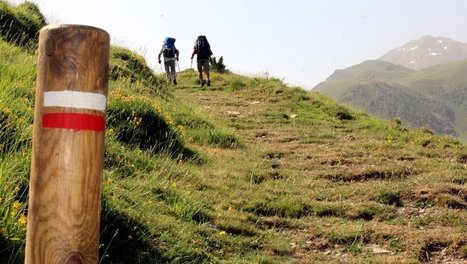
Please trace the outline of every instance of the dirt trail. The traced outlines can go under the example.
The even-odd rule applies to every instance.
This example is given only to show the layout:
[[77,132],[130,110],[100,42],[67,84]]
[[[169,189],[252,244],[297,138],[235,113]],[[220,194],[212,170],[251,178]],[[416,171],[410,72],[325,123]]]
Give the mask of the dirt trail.
[[[360,261],[366,258],[399,263],[416,260],[427,262],[465,263],[465,256],[458,252],[467,243],[462,237],[462,217],[466,215],[466,211],[439,208],[429,203],[427,209],[418,207],[419,198],[406,196],[422,182],[432,182],[437,187],[443,180],[431,178],[434,172],[421,170],[430,160],[403,149],[391,148],[387,138],[360,132],[362,126],[357,122],[337,121],[333,124],[324,124],[303,118],[279,101],[274,101],[257,91],[230,92],[183,89],[185,102],[194,105],[196,109],[224,124],[238,134],[245,145],[245,149],[231,150],[207,149],[232,177],[251,177],[250,186],[239,186],[233,196],[244,196],[244,200],[235,197],[237,210],[250,212],[247,200],[257,200],[256,208],[251,209],[257,219],[256,225],[267,229],[272,228],[289,241],[290,256],[298,262],[306,262],[311,260],[330,261]],[[303,209],[271,208],[266,211],[258,210],[258,206],[268,206],[269,201],[275,201],[291,208],[304,203]],[[460,222],[440,224],[442,215],[448,213]],[[431,250],[430,243],[443,244],[444,248]],[[415,218],[406,212],[417,212]]]

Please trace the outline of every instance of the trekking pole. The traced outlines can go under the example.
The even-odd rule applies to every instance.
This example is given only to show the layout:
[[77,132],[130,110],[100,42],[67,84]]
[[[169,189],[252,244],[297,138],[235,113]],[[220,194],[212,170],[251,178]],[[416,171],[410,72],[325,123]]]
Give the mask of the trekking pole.
[[29,209],[28,213],[25,258],[25,264],[46,264],[97,263],[99,255],[99,237],[104,151],[104,135],[105,127],[110,38],[108,33],[101,29],[88,26],[74,25],[50,25],[41,29],[39,34],[38,67],[35,101],[35,110],[29,192]]

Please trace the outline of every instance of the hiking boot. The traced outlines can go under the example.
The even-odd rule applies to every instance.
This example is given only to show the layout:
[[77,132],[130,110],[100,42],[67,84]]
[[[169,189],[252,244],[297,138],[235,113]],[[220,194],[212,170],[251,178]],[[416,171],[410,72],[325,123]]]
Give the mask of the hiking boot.
[[205,84],[205,81],[204,80],[200,80],[200,85],[202,88]]
[[175,78],[173,81],[173,85],[177,85],[177,82]]
[[211,81],[209,80],[207,80],[207,86],[211,86]]

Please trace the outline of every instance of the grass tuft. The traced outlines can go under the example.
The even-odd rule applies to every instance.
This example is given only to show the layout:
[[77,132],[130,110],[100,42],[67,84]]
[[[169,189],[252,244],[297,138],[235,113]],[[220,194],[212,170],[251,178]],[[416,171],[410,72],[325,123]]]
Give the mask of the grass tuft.
[[432,261],[432,256],[437,252],[441,251],[446,248],[448,247],[448,243],[441,241],[427,241],[420,250],[419,255],[419,261],[426,263]]
[[186,159],[194,159],[197,155],[194,151],[184,146],[176,131],[172,127],[170,123],[174,122],[170,119],[167,121],[165,116],[158,109],[153,107],[148,101],[134,100],[128,102],[117,100],[110,101],[107,112],[108,114],[107,123],[117,139],[124,144],[154,153],[157,152],[167,152],[174,158],[182,157]]
[[396,190],[386,189],[382,189],[382,191],[381,189],[375,198],[374,198],[377,202],[388,205],[393,205],[399,207],[403,205],[402,202],[400,192]]
[[311,207],[308,205],[302,202],[289,197],[284,197],[277,200],[266,202],[255,202],[249,205],[244,208],[247,212],[252,212],[259,216],[274,216],[294,218],[299,218],[304,217],[309,215],[311,211]]

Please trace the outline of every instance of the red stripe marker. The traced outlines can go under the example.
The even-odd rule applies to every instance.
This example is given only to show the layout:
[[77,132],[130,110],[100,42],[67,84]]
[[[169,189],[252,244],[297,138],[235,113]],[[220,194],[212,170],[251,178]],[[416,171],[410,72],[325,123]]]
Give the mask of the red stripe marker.
[[103,116],[87,114],[77,113],[47,113],[42,116],[42,124],[44,128],[52,128],[71,129],[77,131],[85,130],[90,131],[103,132],[105,129],[105,120]]

